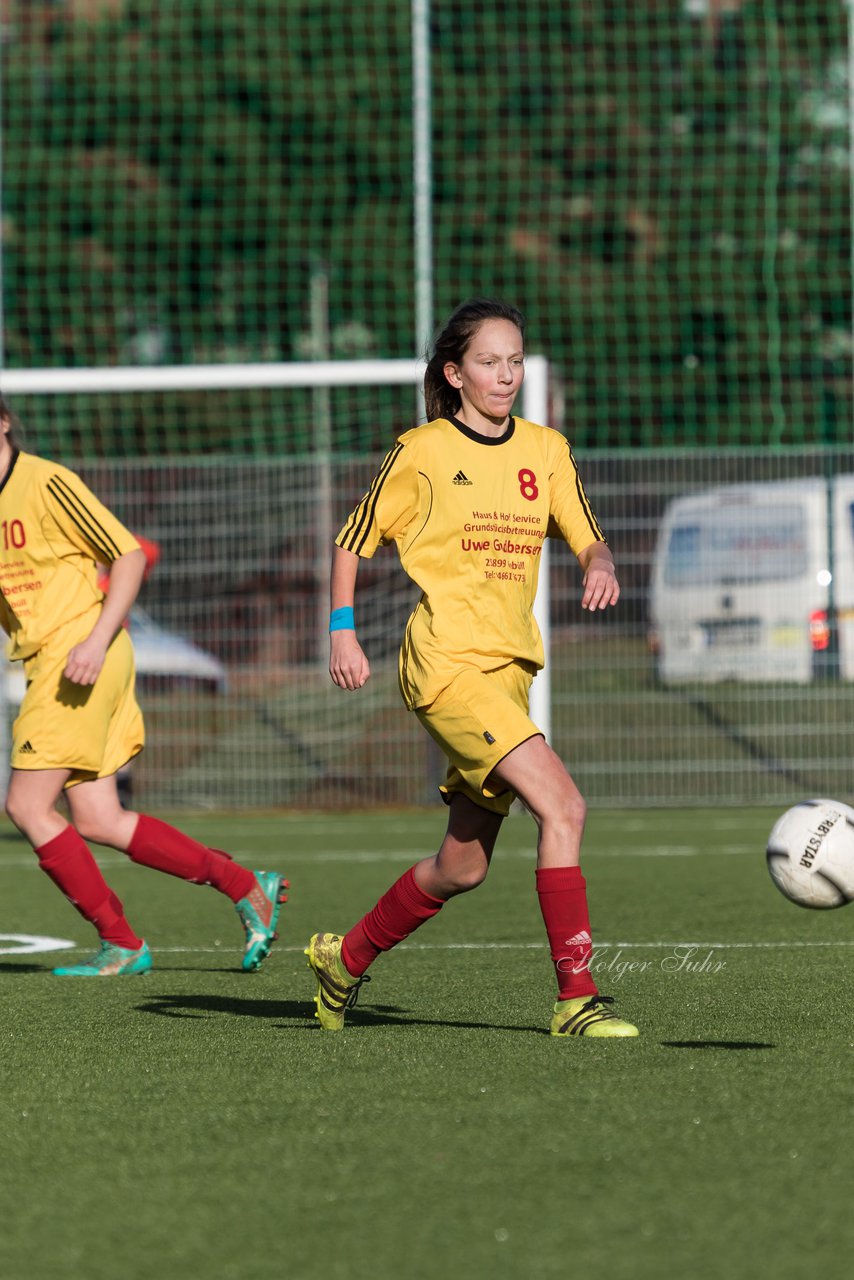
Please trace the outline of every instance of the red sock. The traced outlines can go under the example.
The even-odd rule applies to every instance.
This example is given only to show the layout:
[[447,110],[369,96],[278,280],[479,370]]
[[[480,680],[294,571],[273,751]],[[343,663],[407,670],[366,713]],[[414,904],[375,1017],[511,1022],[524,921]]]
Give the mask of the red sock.
[[557,977],[559,992],[558,998],[562,1000],[599,993],[589,969],[592,947],[585,881],[579,867],[536,869],[536,886]]
[[349,973],[354,977],[361,976],[381,952],[389,950],[403,940],[440,910],[445,902],[424,892],[415,881],[414,868],[410,868],[380,899],[372,910],[344,936],[342,948],[342,960]]
[[83,917],[94,926],[103,940],[126,949],[137,950],[143,941],[135,935],[125,917],[122,904],[106,883],[88,846],[76,830],[69,824],[61,833],[35,850],[41,867]]
[[146,815],[140,816],[127,852],[132,861],[193,883],[210,885],[236,902],[249,894],[256,883],[253,872],[236,863],[224,852],[208,848],[170,825]]

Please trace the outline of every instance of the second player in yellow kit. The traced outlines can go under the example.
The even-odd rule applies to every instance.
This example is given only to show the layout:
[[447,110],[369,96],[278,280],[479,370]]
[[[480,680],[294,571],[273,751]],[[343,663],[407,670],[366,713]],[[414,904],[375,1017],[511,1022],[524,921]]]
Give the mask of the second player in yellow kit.
[[324,1029],[339,1030],[371,963],[439,911],[446,900],[483,882],[502,821],[517,795],[534,816],[539,830],[536,886],[557,977],[558,995],[550,1027],[553,1036],[633,1037],[638,1029],[613,1015],[610,998],[599,995],[590,971],[592,948],[585,885],[579,863],[586,808],[575,783],[528,713],[528,687],[545,658],[533,610],[545,536],[562,537],[576,554],[583,573],[582,606],[590,610],[610,608],[620,598],[613,560],[584,489],[569,444],[559,433],[510,415],[524,375],[524,324],[520,312],[499,302],[476,299],[457,308],[437,340],[424,378],[429,422],[401,436],[336,540],[331,586],[331,677],[341,688],[356,692],[370,676],[370,664],[356,638],[353,604],[359,561],[394,541],[404,568],[423,594],[407,625],[399,657],[402,697],[445,752],[450,764],[442,792],[450,808],[447,832],[438,853],[415,864],[347,934],[314,934],[306,953],[318,980],[317,1014]]
[[[277,872],[251,872],[221,851],[208,848],[160,820],[121,807],[115,774],[144,747],[143,719],[135,697],[133,649],[123,622],[140,588],[146,559],[136,540],[72,470],[21,450],[10,410],[0,398],[0,622],[9,637],[9,656],[24,663],[26,689],[14,728],[6,813],[34,847],[40,866],[99,935],[100,945],[91,959],[54,970],[62,976],[119,976],[145,973],[153,966],[149,946],[130,926],[120,900],[107,885],[86,840],[122,850],[134,861],[192,882],[211,885],[234,901],[245,935],[242,969],[256,970],[271,948],[286,882]],[[109,566],[109,592],[100,589],[98,565]],[[70,824],[56,806],[64,791],[71,816]]]
[[0,509],[5,516],[0,527],[0,621],[9,636],[9,658],[23,661],[27,693],[13,728],[12,767],[29,772],[68,767],[71,772],[68,784],[112,774],[144,746],[143,720],[134,695],[132,644],[122,629],[108,646],[95,686],[64,676],[70,653],[89,636],[99,616],[103,594],[98,584],[95,557],[104,565],[139,552],[138,542],[72,471],[50,461],[19,451],[12,454],[0,494]]

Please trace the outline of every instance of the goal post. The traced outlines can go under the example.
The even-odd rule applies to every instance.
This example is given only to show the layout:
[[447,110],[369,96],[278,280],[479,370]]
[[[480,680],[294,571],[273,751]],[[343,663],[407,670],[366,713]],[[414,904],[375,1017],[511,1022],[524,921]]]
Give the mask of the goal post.
[[[543,732],[547,741],[551,741],[551,697],[549,656],[551,635],[550,616],[550,561],[548,540],[544,540],[534,612],[542,637],[546,661],[544,667],[538,674],[531,687],[530,704],[531,719]],[[545,425],[548,421],[548,360],[540,355],[527,357],[522,405],[525,417],[531,421]]]

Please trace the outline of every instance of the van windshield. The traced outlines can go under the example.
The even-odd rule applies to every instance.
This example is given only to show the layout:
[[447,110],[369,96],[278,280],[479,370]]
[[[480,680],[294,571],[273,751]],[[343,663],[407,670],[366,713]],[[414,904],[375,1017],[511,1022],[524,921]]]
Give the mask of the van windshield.
[[801,505],[782,504],[774,508],[726,507],[702,513],[699,517],[673,527],[670,533],[665,564],[665,582],[675,587],[723,585],[789,580],[803,575],[808,566],[806,515]]

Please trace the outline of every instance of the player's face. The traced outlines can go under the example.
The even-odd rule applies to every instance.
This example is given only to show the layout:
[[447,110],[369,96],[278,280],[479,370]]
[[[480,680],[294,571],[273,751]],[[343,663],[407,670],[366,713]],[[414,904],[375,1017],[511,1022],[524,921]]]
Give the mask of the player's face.
[[493,319],[482,322],[459,364],[446,363],[444,370],[448,382],[459,390],[461,399],[460,419],[469,427],[490,434],[503,431],[507,425],[511,409],[524,378],[524,351],[522,334],[515,325],[505,319]]

